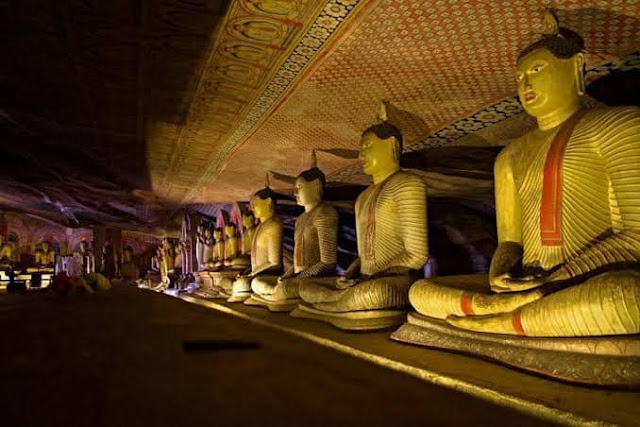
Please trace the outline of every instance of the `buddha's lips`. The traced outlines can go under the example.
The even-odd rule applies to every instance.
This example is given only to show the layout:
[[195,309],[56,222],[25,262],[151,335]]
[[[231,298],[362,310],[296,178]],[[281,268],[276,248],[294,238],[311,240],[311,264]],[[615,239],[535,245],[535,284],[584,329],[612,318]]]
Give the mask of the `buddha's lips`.
[[529,102],[534,100],[536,98],[536,94],[532,92],[526,92],[524,96],[525,102]]

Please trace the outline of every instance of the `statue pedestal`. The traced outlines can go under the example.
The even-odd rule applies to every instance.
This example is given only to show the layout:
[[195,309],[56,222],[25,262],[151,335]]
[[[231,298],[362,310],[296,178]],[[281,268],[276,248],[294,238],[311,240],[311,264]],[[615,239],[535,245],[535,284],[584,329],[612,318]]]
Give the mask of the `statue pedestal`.
[[237,270],[209,271],[199,271],[196,273],[196,277],[199,287],[194,293],[204,298],[214,298],[227,299],[231,295],[233,282],[238,272]]
[[371,310],[340,313],[321,311],[304,304],[299,304],[297,308],[291,312],[291,317],[305,318],[323,321],[331,324],[341,329],[353,331],[378,330],[395,327],[403,323],[406,319],[406,311],[400,310]]
[[276,301],[271,301],[264,298],[256,294],[252,294],[249,298],[244,301],[244,304],[250,306],[256,306],[268,308],[271,312],[290,312],[296,309],[302,301],[300,298],[295,298],[287,299]]
[[[640,386],[640,336],[631,336],[550,338],[517,336],[474,332],[456,328],[441,320],[430,318],[413,312],[408,314],[408,321],[391,336],[393,340],[418,345],[468,354],[485,359],[491,360],[527,371],[556,379],[575,383],[624,388],[635,388]],[[480,280],[477,276],[458,276],[460,282],[469,283]],[[447,280],[455,280],[455,277],[447,277]]]

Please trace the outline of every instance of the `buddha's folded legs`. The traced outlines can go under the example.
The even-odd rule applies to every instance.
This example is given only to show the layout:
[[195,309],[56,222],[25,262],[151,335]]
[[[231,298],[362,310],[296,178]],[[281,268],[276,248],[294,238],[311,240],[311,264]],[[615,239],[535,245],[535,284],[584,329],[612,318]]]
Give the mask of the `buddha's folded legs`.
[[483,317],[448,317],[447,322],[458,327],[475,331],[519,335],[547,337],[594,336],[632,334],[640,333],[640,272],[631,270],[623,270],[604,273],[590,279],[581,284],[556,292],[509,313]]
[[259,295],[266,300],[271,301],[279,301],[287,299],[299,298],[299,289],[301,280],[296,278],[284,279],[278,283],[277,276],[258,276],[252,282],[252,288],[253,292]]
[[320,310],[331,312],[344,312],[381,309],[404,308],[408,306],[408,290],[411,284],[411,278],[407,276],[387,276],[361,282],[347,289],[337,289],[335,285],[337,277],[310,279],[300,284],[300,297],[307,303]]
[[544,294],[539,290],[535,290],[526,292],[493,294],[481,292],[474,292],[437,283],[435,279],[422,279],[413,284],[409,292],[409,299],[413,307],[421,314],[435,318],[444,319],[451,315],[459,316],[476,315],[483,315],[510,312],[524,305],[541,298]]

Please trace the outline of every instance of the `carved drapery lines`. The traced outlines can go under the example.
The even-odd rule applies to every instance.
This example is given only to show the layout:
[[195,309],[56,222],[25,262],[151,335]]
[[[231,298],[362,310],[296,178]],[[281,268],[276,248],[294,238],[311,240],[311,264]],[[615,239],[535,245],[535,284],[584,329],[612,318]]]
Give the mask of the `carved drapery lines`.
[[[298,17],[307,11],[307,0],[264,0],[241,0],[233,3],[225,18],[217,38],[210,45],[211,53],[202,70],[200,81],[188,113],[186,123],[179,131],[174,144],[162,185],[158,189],[168,194],[172,192],[171,176],[182,175],[180,181],[195,182],[208,164],[208,159],[201,156],[196,160],[190,153],[192,145],[200,146],[195,151],[215,152],[216,147],[242,118],[244,112],[260,93],[260,88],[266,84],[268,77],[286,50],[291,39],[299,33],[300,24],[292,21],[292,17]],[[204,140],[196,134],[215,134],[217,140]],[[193,167],[189,170],[184,166],[188,164]]]

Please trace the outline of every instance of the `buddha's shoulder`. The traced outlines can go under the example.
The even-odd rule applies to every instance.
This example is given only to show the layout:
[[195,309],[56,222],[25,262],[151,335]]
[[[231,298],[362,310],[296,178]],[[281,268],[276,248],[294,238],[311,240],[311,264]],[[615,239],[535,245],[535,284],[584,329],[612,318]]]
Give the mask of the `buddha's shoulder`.
[[[596,139],[605,142],[611,140],[611,137],[617,134],[631,132],[640,135],[640,107],[630,106],[622,106],[618,107],[607,107],[595,108],[587,111],[575,130],[586,136],[590,139]],[[607,137],[602,138],[606,133]]]
[[426,185],[422,177],[412,172],[405,170],[400,170],[392,176],[389,179],[387,186],[393,188],[405,186],[424,186]]
[[315,215],[315,217],[337,216],[337,211],[334,206],[328,203],[324,202],[320,204],[319,204],[315,210],[314,209]]
[[275,215],[270,218],[266,222],[262,224],[261,229],[264,230],[268,230],[276,228],[282,228],[282,220],[276,215]]
[[583,121],[588,123],[593,121],[604,120],[607,126],[618,126],[623,125],[631,121],[635,121],[640,120],[640,107],[634,106],[617,106],[615,107],[604,107],[594,108],[587,111],[584,116]]

